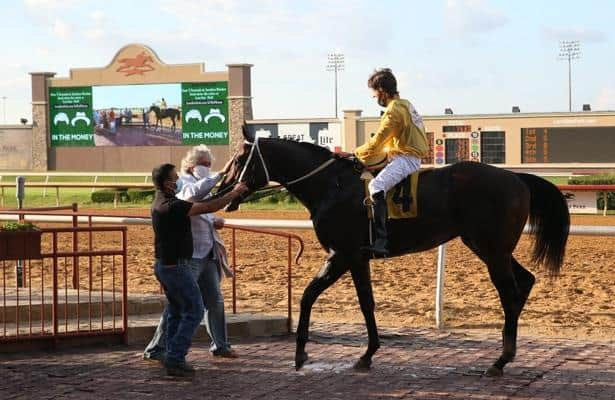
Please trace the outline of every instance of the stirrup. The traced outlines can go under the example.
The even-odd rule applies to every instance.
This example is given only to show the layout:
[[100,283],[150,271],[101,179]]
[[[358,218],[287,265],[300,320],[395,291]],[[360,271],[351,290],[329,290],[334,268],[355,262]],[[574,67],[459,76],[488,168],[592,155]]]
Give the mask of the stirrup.
[[385,258],[389,256],[389,251],[386,247],[382,249],[378,249],[374,248],[374,244],[367,246],[362,246],[361,249],[364,252],[372,254],[377,257]]

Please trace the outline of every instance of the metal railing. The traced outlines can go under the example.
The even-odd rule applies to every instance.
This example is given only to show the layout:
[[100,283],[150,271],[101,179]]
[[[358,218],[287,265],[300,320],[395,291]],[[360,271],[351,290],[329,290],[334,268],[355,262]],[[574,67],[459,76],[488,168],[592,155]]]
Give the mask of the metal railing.
[[[73,224],[73,228],[77,228],[79,223],[87,222],[88,227],[91,228],[95,222],[120,223],[134,223],[144,225],[151,225],[151,217],[124,216],[115,214],[94,214],[86,212],[78,212],[76,205],[68,207],[49,207],[44,210],[38,209],[4,210],[0,212],[0,220],[20,219],[19,220],[58,222],[69,222]],[[280,237],[287,239],[287,288],[288,298],[287,302],[288,328],[290,333],[292,322],[292,240],[296,240],[300,246],[295,257],[295,263],[299,265],[299,260],[304,250],[304,242],[298,235],[290,233],[257,228],[243,225],[236,219],[231,223],[228,219],[225,228],[231,230],[231,267],[234,273],[232,280],[232,305],[233,313],[237,313],[237,289],[236,280],[237,252],[236,231],[240,231]],[[71,280],[73,289],[77,289],[79,285],[79,269],[74,269]],[[77,236],[73,236],[72,240],[74,252],[78,247]],[[89,249],[92,249],[93,238],[90,232],[88,242]],[[47,210],[53,211],[57,210],[61,212],[51,213]],[[65,212],[66,209],[72,209],[72,212]]]
[[[25,260],[23,286],[18,284],[17,272],[13,273],[14,261],[1,261],[0,332],[0,343],[30,340],[47,340],[55,343],[61,337],[118,336],[127,344],[127,227],[78,227],[42,228],[41,242],[43,246],[40,256]],[[92,249],[91,241],[86,249],[74,248],[72,239],[85,232],[91,237],[97,234],[118,235],[116,248]],[[107,248],[112,241],[107,238],[104,242]],[[74,284],[75,276],[79,281]]]
[[227,224],[224,226],[231,230],[232,239],[231,258],[233,274],[232,281],[232,304],[233,314],[237,314],[237,308],[236,281],[237,275],[236,268],[237,264],[236,257],[236,230],[274,236],[287,238],[287,293],[288,297],[287,302],[287,329],[290,334],[292,330],[292,248],[291,243],[294,238],[299,244],[299,249],[295,257],[295,263],[299,265],[299,261],[304,249],[304,244],[302,239],[297,235],[290,233],[261,229],[252,228],[244,226]]

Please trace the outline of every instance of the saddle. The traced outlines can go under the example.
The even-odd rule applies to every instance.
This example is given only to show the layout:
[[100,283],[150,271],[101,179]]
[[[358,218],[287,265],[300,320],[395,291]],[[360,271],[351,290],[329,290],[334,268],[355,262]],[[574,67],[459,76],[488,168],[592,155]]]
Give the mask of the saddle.
[[[396,219],[415,218],[418,214],[418,200],[417,191],[420,174],[426,170],[419,170],[408,176],[386,193],[387,211],[387,217],[390,219]],[[375,177],[368,171],[364,171],[361,176],[364,183],[366,198],[369,198],[368,184]],[[371,211],[370,218],[372,218]]]
[[[421,173],[428,169],[422,169],[409,175],[386,193],[387,211],[387,217],[391,219],[396,219],[415,218],[418,214],[418,200],[417,191],[419,178]],[[365,203],[369,206],[369,192],[368,187],[369,183],[386,165],[386,159],[376,162],[372,165],[367,166],[363,164],[355,158],[353,158],[355,169],[361,173],[361,178],[364,182],[365,196]],[[370,219],[373,219],[371,207],[368,207],[368,214]]]
[[[386,193],[387,211],[387,217],[390,219],[398,219],[415,218],[418,214],[418,183],[420,174],[430,169],[421,169],[413,173],[397,184],[390,190]],[[364,204],[368,207],[368,218],[372,220],[373,216],[368,187],[369,183],[387,164],[386,158],[381,160],[377,160],[368,165],[364,164],[355,157],[349,158],[353,163],[354,169],[361,174],[360,177],[364,184],[365,196]]]

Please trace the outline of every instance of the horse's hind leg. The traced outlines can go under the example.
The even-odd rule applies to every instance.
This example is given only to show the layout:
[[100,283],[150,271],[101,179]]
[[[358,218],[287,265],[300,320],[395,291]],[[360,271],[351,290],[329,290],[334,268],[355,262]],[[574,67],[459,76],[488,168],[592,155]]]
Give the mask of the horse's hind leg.
[[500,249],[494,250],[485,245],[481,247],[474,241],[462,237],[463,242],[487,265],[490,277],[497,290],[504,311],[505,319],[502,335],[503,341],[503,350],[501,355],[485,373],[489,376],[502,376],[504,366],[509,362],[513,361],[516,355],[516,341],[519,316],[528,297],[534,282],[534,277],[517,262],[512,255]]
[[309,323],[312,306],[320,294],[338,280],[349,268],[347,261],[341,254],[332,251],[327,261],[317,275],[305,289],[301,301],[301,305],[299,321],[297,329],[295,365],[296,369],[300,369],[308,358],[305,348],[308,338]]
[[512,260],[512,269],[520,294],[519,305],[519,313],[521,313],[528,297],[535,282],[535,277],[527,270],[513,257]]
[[380,346],[378,333],[374,313],[375,305],[374,301],[368,260],[363,260],[353,264],[351,268],[351,272],[353,280],[359,300],[361,310],[365,319],[368,333],[368,347],[364,355],[355,363],[354,368],[358,370],[366,370],[371,367],[372,357]]
[[[503,367],[509,362],[514,360],[516,353],[516,346],[518,319],[530,289],[526,284],[526,293],[522,294],[517,282],[516,276],[525,277],[523,268],[512,267],[514,264],[512,255],[506,255],[494,260],[488,260],[487,263],[491,279],[497,289],[504,312],[505,320],[502,333],[503,341],[503,347],[502,354],[486,372],[488,376],[503,376]],[[523,282],[528,283],[527,278]]]
[[514,360],[516,353],[516,346],[518,326],[518,320],[535,281],[534,276],[522,266],[512,255],[510,258],[510,270],[512,273],[512,278],[505,267],[506,262],[501,264],[502,268],[492,270],[491,265],[489,268],[491,277],[498,291],[505,314],[505,324],[502,332],[503,342],[503,353],[493,365],[485,373],[490,376],[502,376],[504,365]]

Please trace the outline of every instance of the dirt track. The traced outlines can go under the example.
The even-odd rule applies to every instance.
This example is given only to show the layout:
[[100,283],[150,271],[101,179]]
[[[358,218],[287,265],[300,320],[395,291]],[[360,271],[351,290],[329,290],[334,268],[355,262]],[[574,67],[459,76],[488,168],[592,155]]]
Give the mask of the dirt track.
[[[529,265],[531,238],[524,234],[514,256],[537,276],[537,281],[521,318],[521,332],[529,331],[533,334],[562,337],[587,337],[604,340],[615,336],[615,238],[571,236],[561,276],[552,280],[538,267]],[[372,263],[372,276],[377,307],[377,319],[380,325],[395,327],[433,326],[435,281],[436,249],[425,252]],[[447,328],[480,329],[498,329],[504,321],[496,291],[489,279],[486,266],[457,239],[448,247],[446,276],[444,317]],[[286,313],[286,240],[242,232],[237,235],[238,255],[237,278],[238,310],[277,313]],[[158,285],[152,273],[152,232],[150,227],[129,227],[129,287],[131,292],[153,292],[158,290]],[[350,276],[345,276],[321,296],[314,307],[313,318],[322,321],[347,322],[363,322]],[[304,241],[307,248],[299,266],[293,266],[293,312],[298,312],[300,298],[303,290],[322,265],[326,257],[312,231],[295,231]],[[301,211],[270,212],[266,211],[221,214],[228,218],[252,218],[305,219],[307,214]],[[615,225],[615,216],[573,216],[572,223],[578,225]],[[231,295],[230,280],[225,280],[223,286],[229,308]],[[230,230],[224,230],[223,235],[230,245]],[[148,214],[146,209],[131,213]]]

